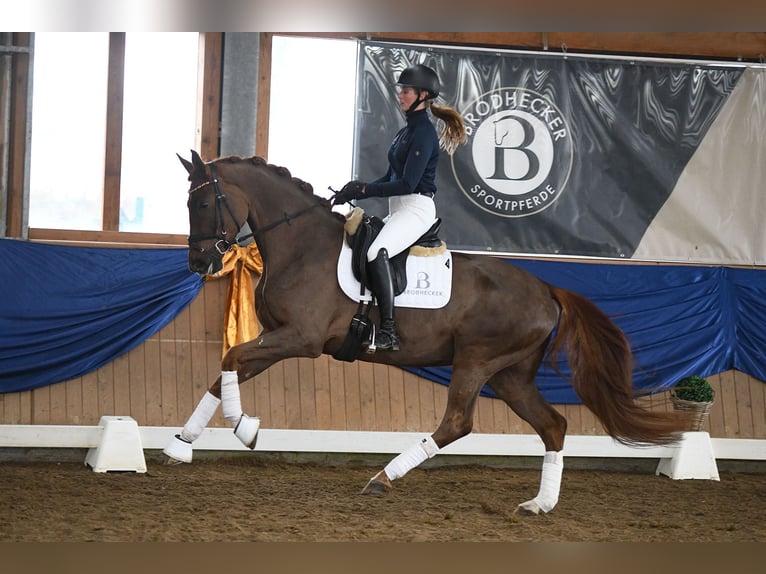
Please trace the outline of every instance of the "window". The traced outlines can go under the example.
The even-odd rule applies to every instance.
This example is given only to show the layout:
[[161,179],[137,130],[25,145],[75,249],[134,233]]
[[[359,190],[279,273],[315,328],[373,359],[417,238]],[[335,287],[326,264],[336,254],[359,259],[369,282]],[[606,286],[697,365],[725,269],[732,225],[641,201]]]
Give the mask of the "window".
[[198,47],[199,39],[196,33],[159,34],[155,33],[129,33],[127,37],[125,65],[125,88],[119,230],[124,231],[188,234],[188,212],[186,207],[188,187],[185,171],[176,157],[176,152],[186,156],[189,149],[195,148],[196,126]]
[[[215,157],[218,149],[223,34],[175,33],[68,33],[34,33],[31,128],[29,238],[43,240],[183,244],[188,233],[187,180],[175,154],[187,155],[189,149],[197,149],[207,158]],[[312,184],[317,194],[329,196],[328,186],[338,189],[351,177],[353,156],[357,45],[355,40],[267,35],[272,41],[268,152],[268,161],[289,168],[294,175]]]
[[[197,137],[198,65],[199,33],[36,33],[35,37],[30,175],[29,227],[75,230],[111,230],[104,214],[117,224],[117,230],[147,233],[188,234],[187,181],[175,155],[194,148]],[[108,158],[107,142],[116,149]],[[109,215],[110,204],[115,204],[114,214]]]
[[29,225],[33,227],[65,229],[100,230],[103,199],[109,33],[48,33],[35,35],[30,183],[30,202]]
[[353,40],[306,38],[274,35],[272,42],[272,68],[269,124],[268,159],[270,163],[287,167],[293,175],[312,184],[315,194],[329,197],[328,185],[337,190],[348,181],[352,172],[357,53],[357,43]]

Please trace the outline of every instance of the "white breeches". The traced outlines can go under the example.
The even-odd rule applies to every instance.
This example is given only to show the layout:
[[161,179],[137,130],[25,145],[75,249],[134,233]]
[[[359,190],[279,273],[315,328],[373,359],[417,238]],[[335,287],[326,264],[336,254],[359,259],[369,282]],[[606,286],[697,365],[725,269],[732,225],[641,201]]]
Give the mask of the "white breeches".
[[417,194],[409,194],[401,196],[394,196],[389,198],[389,215],[383,228],[368,250],[367,255],[368,261],[373,261],[377,256],[380,249],[385,248],[391,258],[408,248],[432,226],[436,219],[436,210],[433,198]]

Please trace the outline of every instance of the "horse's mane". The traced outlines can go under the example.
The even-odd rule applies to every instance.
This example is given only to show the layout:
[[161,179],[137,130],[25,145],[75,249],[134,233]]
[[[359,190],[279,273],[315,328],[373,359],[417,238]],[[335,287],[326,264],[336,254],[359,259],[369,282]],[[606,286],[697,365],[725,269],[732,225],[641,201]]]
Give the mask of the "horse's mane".
[[[331,201],[318,195],[314,194],[312,185],[302,179],[292,176],[290,170],[286,167],[268,163],[265,159],[259,156],[253,156],[245,158],[235,155],[220,158],[215,161],[223,163],[231,163],[248,162],[257,166],[262,166],[272,170],[279,175],[290,179],[294,185],[304,192],[312,196],[330,211],[332,207]],[[345,219],[341,214],[335,214],[337,215],[345,221]]]

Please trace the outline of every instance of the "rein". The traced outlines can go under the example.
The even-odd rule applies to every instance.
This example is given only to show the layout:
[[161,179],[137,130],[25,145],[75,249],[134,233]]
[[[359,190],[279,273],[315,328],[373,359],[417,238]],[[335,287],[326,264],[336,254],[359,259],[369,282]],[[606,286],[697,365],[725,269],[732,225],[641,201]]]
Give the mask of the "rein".
[[[190,195],[196,191],[213,184],[216,198],[216,211],[217,229],[222,230],[216,234],[191,235],[187,238],[189,244],[211,239],[218,239],[214,246],[220,257],[230,250],[232,246],[250,238],[254,238],[283,224],[291,225],[292,221],[321,204],[317,203],[301,209],[291,214],[284,212],[281,218],[271,223],[256,229],[246,235],[235,237],[232,242],[227,240],[227,234],[223,222],[223,213],[221,208],[222,204],[233,220],[237,223],[236,219],[227,201],[225,195],[221,192],[217,175],[217,169],[215,164],[210,164],[211,178],[188,191]],[[243,225],[237,224],[240,230]],[[199,251],[205,251],[201,247]]]

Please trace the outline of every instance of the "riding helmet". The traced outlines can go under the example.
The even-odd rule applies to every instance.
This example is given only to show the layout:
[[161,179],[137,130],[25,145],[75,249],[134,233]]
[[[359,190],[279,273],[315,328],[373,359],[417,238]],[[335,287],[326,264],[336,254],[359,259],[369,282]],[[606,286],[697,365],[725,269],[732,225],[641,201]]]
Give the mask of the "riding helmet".
[[417,64],[402,70],[396,85],[413,87],[429,92],[429,98],[434,99],[439,95],[440,89],[440,84],[439,79],[435,71],[431,68],[422,64]]

